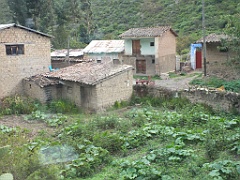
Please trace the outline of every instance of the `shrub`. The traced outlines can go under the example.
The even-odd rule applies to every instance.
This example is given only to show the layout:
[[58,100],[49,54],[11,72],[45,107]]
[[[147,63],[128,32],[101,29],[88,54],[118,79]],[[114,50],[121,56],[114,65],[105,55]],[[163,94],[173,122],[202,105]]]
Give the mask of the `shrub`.
[[28,97],[16,95],[14,96],[10,96],[3,99],[0,105],[0,113],[4,115],[17,114],[28,114],[37,109],[40,103],[41,102],[39,102]]
[[108,131],[104,131],[104,132],[99,133],[95,135],[94,134],[93,141],[94,145],[101,147],[108,150],[109,152],[114,153],[121,151],[123,143],[124,143],[123,139],[121,138],[119,134],[115,133],[112,133]]
[[77,113],[79,111],[75,104],[69,101],[63,100],[53,100],[55,101],[51,101],[49,105],[50,110],[55,113]]

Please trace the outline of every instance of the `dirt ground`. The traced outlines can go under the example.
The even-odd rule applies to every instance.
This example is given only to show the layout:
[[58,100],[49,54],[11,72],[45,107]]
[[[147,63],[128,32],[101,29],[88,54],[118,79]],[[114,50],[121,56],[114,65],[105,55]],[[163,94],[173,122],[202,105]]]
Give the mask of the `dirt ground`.
[[9,115],[7,116],[0,116],[0,125],[2,125],[13,128],[14,127],[18,127],[22,129],[25,129],[29,131],[29,137],[30,139],[37,135],[40,131],[45,130],[45,131],[53,133],[54,132],[54,128],[51,128],[47,126],[46,125],[44,122],[36,121],[31,121],[31,122],[24,120],[24,115],[18,115],[20,116],[14,115]]
[[[7,116],[0,116],[0,125],[4,125],[8,127],[19,127],[22,129],[28,129],[30,138],[34,137],[35,136],[41,131],[43,130],[48,132],[52,134],[54,132],[55,128],[51,128],[47,126],[44,122],[36,121],[25,121],[24,119],[24,115],[17,116],[15,115],[11,115]],[[181,76],[164,80],[155,80],[155,86],[159,87],[163,87],[168,88],[172,90],[180,90],[187,89],[189,86],[189,82],[198,76],[195,74],[200,72],[198,72],[194,71],[185,76]]]

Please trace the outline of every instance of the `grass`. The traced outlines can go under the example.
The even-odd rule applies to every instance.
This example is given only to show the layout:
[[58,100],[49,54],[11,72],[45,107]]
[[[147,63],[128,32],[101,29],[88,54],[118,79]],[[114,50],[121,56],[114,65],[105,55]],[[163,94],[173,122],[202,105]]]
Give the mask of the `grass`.
[[235,92],[240,92],[240,80],[234,80],[230,81],[226,80],[216,77],[212,76],[214,77],[209,77],[199,78],[199,77],[195,79],[190,82],[191,85],[196,85],[208,87],[214,88],[218,88],[222,86],[226,89],[224,90]]

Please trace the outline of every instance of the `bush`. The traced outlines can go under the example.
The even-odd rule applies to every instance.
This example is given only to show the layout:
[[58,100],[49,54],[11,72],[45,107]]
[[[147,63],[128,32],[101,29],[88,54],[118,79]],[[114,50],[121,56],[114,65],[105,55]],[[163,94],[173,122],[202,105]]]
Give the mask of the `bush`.
[[115,133],[110,133],[109,131],[105,131],[94,135],[93,140],[94,145],[101,147],[108,150],[109,152],[114,153],[121,151],[123,143],[124,143],[123,139],[121,138],[119,134]]
[[69,101],[63,100],[53,100],[55,101],[51,101],[49,105],[50,110],[55,113],[77,113],[79,111],[75,104]]
[[14,96],[10,96],[3,99],[0,105],[0,113],[4,115],[19,114],[29,114],[37,109],[40,104],[41,103],[28,97],[16,95]]

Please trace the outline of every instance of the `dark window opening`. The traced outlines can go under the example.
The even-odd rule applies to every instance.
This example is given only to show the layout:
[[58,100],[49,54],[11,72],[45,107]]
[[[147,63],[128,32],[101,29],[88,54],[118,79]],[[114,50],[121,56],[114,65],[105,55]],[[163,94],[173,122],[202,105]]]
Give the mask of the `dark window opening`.
[[155,59],[152,59],[152,64],[155,64]]
[[113,59],[113,64],[120,64],[120,60],[118,59]]
[[154,46],[154,42],[150,42],[150,46]]
[[24,54],[24,45],[6,45],[6,54],[9,55],[17,55]]

